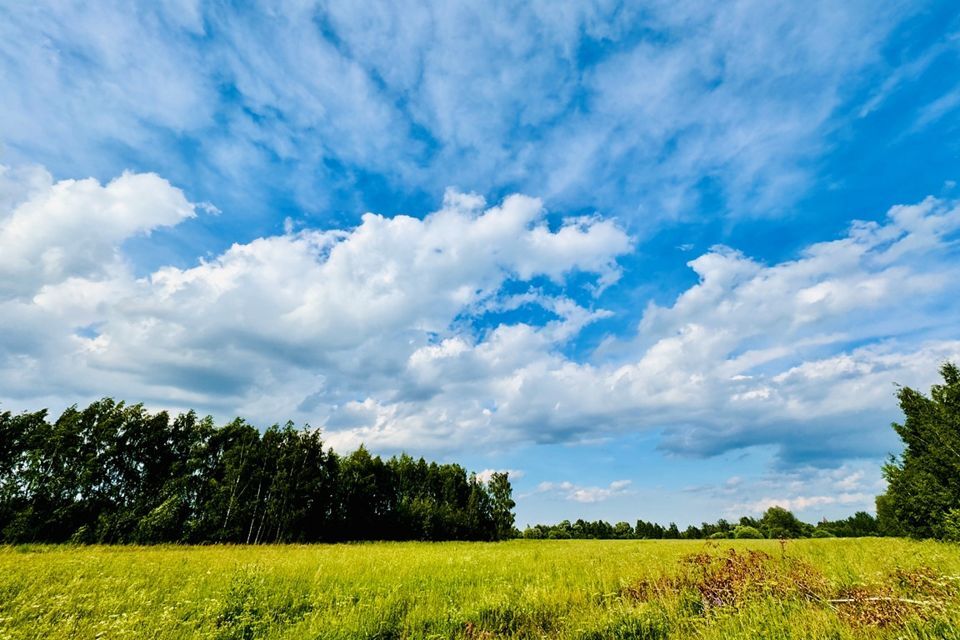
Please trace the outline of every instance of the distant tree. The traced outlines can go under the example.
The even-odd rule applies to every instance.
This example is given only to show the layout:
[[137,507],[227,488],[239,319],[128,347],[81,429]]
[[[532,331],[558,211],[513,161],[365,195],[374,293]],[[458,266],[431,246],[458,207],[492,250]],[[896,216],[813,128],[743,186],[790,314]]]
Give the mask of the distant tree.
[[687,539],[700,539],[704,537],[703,530],[693,525],[689,525],[684,531],[681,535],[682,538]]
[[651,522],[647,522],[643,520],[638,520],[634,528],[634,534],[637,538],[644,539],[658,539],[662,537],[662,532],[656,529],[660,526]]
[[904,423],[892,425],[904,442],[904,450],[899,458],[891,458],[883,470],[888,486],[887,492],[878,499],[877,508],[884,530],[897,530],[916,538],[941,537],[947,534],[946,516],[952,510],[960,508],[960,369],[952,363],[944,363],[940,370],[944,383],[932,386],[929,397],[908,387],[901,388],[898,392],[899,404],[905,416]]
[[809,526],[797,519],[793,513],[788,510],[778,506],[773,506],[766,511],[760,521],[759,529],[769,538],[797,538],[804,537],[806,530]]
[[488,484],[491,498],[491,505],[496,539],[506,539],[512,536],[514,525],[514,517],[513,510],[516,505],[512,497],[512,490],[507,472],[497,472],[492,474]]
[[524,539],[543,539],[547,536],[543,525],[528,526],[528,525],[521,534]]
[[717,521],[716,526],[717,530],[721,532],[728,533],[732,532],[732,527],[728,521],[722,518]]
[[817,524],[816,531],[825,531],[836,537],[858,537],[875,536],[880,535],[880,527],[878,519],[868,513],[861,511],[844,519],[833,521],[824,520]]
[[573,528],[569,520],[564,520],[555,526],[550,528],[547,537],[550,539],[569,539],[573,537]]

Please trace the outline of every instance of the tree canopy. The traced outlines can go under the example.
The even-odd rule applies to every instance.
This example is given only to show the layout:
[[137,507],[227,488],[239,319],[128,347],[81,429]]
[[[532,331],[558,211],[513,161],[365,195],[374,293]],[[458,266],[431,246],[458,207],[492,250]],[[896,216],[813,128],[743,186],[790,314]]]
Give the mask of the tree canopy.
[[929,396],[905,386],[898,391],[899,403],[905,417],[902,424],[892,424],[903,441],[904,449],[900,457],[892,457],[883,470],[888,486],[886,493],[877,498],[877,512],[882,528],[889,534],[904,534],[919,538],[936,537],[952,537],[957,512],[960,508],[960,370],[954,363],[944,363],[940,370],[944,383],[932,386]]
[[275,425],[262,432],[240,418],[220,427],[190,411],[171,418],[166,412],[150,413],[140,404],[130,405],[107,398],[82,409],[73,406],[52,422],[45,411],[18,414],[0,413],[0,542],[202,543],[248,543],[396,539],[443,540],[496,540],[513,535],[512,489],[507,474],[495,474],[488,484],[456,464],[439,464],[403,455],[384,460],[362,447],[344,457],[324,447],[319,431]]

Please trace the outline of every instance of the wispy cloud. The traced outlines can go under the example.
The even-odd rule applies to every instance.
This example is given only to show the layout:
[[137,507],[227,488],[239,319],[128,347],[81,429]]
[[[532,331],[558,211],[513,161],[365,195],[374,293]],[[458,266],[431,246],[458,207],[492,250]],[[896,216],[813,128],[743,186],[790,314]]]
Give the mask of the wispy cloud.
[[509,187],[543,195],[555,206],[598,208],[642,225],[693,213],[705,181],[722,214],[772,214],[794,200],[812,178],[808,167],[822,150],[847,83],[878,63],[886,36],[904,16],[903,4],[814,2],[795,7],[745,0],[733,3],[653,2],[641,6],[598,3],[486,3],[481,20],[470,3],[396,2],[373,13],[346,3],[283,3],[269,9],[196,3],[157,3],[145,8],[103,2],[94,7],[45,2],[5,7],[0,25],[0,77],[6,98],[0,106],[0,136],[16,160],[45,161],[61,173],[93,172],[103,179],[130,164],[155,169],[196,193],[220,192],[220,206],[238,216],[266,210],[278,190],[304,211],[363,207],[368,177],[399,194],[436,193],[451,184],[495,194]]
[[914,82],[922,75],[939,59],[943,56],[960,52],[960,33],[951,33],[943,38],[929,45],[918,54],[899,64],[888,73],[885,80],[873,91],[868,99],[861,107],[858,114],[861,118],[865,117],[878,110],[888,98],[896,94],[903,85]]
[[921,109],[913,125],[913,130],[919,130],[926,127],[960,107],[960,89],[956,89],[941,96]]

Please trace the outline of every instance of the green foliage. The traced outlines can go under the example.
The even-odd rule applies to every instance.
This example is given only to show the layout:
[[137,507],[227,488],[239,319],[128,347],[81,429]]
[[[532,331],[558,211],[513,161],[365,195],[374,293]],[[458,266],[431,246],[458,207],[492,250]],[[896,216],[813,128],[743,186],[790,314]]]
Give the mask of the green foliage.
[[868,513],[860,511],[845,519],[830,521],[825,520],[819,523],[816,528],[811,534],[816,537],[817,532],[826,532],[832,537],[865,537],[882,535],[878,519]]
[[495,539],[504,539],[512,537],[514,522],[513,510],[516,504],[512,499],[512,492],[507,473],[496,472],[492,474],[489,484],[489,489],[491,500],[491,509],[495,530]]
[[19,414],[0,413],[0,542],[141,543],[261,543],[384,539],[463,540],[498,540],[514,536],[512,491],[507,474],[495,474],[487,485],[458,465],[429,463],[405,455],[384,461],[362,447],[344,458],[324,449],[319,431],[275,425],[262,432],[239,418],[217,429],[212,420],[188,411],[172,419],[164,412],[150,414],[142,406],[102,399],[81,410],[71,406],[52,424],[44,412]]
[[805,537],[811,527],[797,519],[793,513],[779,506],[773,506],[766,511],[760,521],[760,530],[765,534],[764,537],[771,538],[794,538]]
[[764,537],[760,530],[752,526],[746,525],[740,525],[735,528],[733,534],[735,539],[763,539]]
[[[520,537],[531,539],[724,539],[735,538],[735,528],[724,518],[714,523],[703,522],[700,526],[691,525],[681,532],[675,522],[666,527],[659,524],[638,520],[634,528],[624,521],[613,525],[601,520],[593,522],[578,520],[572,524],[566,520],[554,525],[538,525],[526,527]],[[812,537],[817,530],[829,533],[830,537],[860,537],[880,535],[877,519],[865,512],[859,512],[845,519],[834,521],[823,520],[816,527],[801,521],[791,512],[780,507],[771,507],[760,520],[748,517],[740,518],[737,529],[760,532],[759,538],[795,538]]]
[[884,493],[876,497],[876,525],[878,534],[886,536],[903,536],[905,534],[898,520],[891,495]]
[[811,538],[835,538],[836,536],[829,531],[822,529],[818,529],[813,532]]
[[942,539],[953,542],[960,542],[960,509],[952,509],[945,514],[941,527],[941,535]]
[[904,450],[899,459],[893,458],[883,468],[888,484],[887,494],[878,499],[878,511],[884,530],[902,532],[916,538],[941,537],[947,535],[945,517],[952,510],[960,508],[960,370],[953,363],[945,363],[940,370],[944,383],[932,386],[929,397],[908,387],[900,388],[898,395],[901,409],[906,417],[903,423],[892,425],[904,443]]
[[170,497],[149,512],[140,520],[134,533],[134,541],[140,544],[150,544],[178,540],[180,533],[180,528],[185,519],[185,505],[179,495]]

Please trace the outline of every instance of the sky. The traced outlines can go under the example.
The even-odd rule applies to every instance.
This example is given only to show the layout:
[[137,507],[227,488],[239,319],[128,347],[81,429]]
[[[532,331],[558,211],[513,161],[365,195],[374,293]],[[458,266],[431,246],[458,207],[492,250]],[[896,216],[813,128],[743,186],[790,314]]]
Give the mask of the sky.
[[0,2],[0,410],[51,410],[108,396],[174,411],[192,408],[223,421],[239,415],[262,427],[289,420],[321,429],[328,444],[346,453],[362,443],[375,452],[458,462],[475,471],[510,470],[519,525],[575,518],[689,523],[754,514],[779,503],[809,521],[869,510],[883,485],[879,466],[900,448],[890,423],[899,419],[897,384],[928,390],[942,362],[960,358],[960,9],[954,2],[819,1],[461,2],[56,2]]

